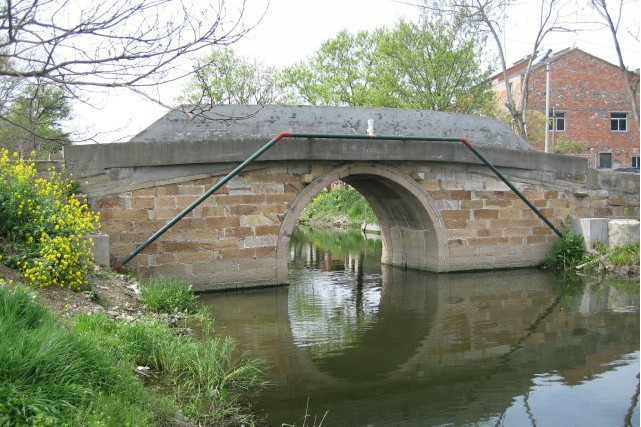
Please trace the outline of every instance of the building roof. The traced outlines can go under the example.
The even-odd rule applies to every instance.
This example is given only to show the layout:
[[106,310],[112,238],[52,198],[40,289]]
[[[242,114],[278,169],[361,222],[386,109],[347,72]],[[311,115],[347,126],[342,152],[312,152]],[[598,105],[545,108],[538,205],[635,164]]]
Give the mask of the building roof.
[[[548,61],[551,63],[559,61],[571,53],[578,52],[600,61],[614,68],[619,69],[619,66],[575,47],[566,48],[549,56]],[[508,79],[523,72],[527,66],[530,57],[529,55],[517,61],[509,68],[507,69]],[[541,61],[533,63],[531,70],[532,71],[536,70],[544,66],[546,62]],[[499,82],[503,80],[503,72],[501,71],[490,77],[491,80],[498,79]],[[630,72],[635,74],[639,74],[639,70],[631,71]],[[533,57],[536,59],[537,55]]]

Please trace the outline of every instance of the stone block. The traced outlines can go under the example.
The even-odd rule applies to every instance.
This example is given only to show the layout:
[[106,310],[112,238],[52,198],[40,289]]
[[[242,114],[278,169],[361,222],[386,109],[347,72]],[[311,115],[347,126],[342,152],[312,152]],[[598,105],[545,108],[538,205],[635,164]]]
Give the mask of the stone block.
[[109,234],[96,234],[87,236],[87,239],[92,239],[93,245],[91,249],[94,255],[94,260],[95,264],[102,266],[110,266]]
[[608,242],[608,225],[609,219],[605,218],[574,218],[572,225],[573,232],[577,235],[582,236],[584,240],[584,245],[587,250],[593,249],[595,241]]
[[639,242],[640,222],[635,220],[621,219],[616,219],[608,221],[608,243],[610,248],[622,246],[632,243]]

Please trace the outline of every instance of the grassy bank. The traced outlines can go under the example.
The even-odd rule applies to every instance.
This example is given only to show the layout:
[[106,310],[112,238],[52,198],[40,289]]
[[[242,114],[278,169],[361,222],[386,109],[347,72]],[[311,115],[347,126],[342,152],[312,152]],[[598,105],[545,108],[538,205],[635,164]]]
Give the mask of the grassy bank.
[[299,223],[312,226],[331,227],[347,228],[354,227],[359,227],[365,220],[370,224],[377,223],[376,218],[371,208],[363,196],[354,189],[337,188],[330,191],[321,191],[304,210],[299,219]]
[[[209,316],[200,316],[203,334],[197,338],[181,334],[154,316],[146,316],[132,322],[117,321],[106,314],[87,314],[66,318],[58,316],[44,307],[34,292],[0,281],[0,335],[3,339],[0,349],[0,425],[85,426],[222,425],[250,424],[251,417],[239,402],[240,398],[258,390],[261,384],[261,369],[258,362],[242,360],[235,357],[233,340],[213,337]],[[192,319],[199,319],[197,312]]]
[[548,256],[545,263],[546,268],[569,271],[579,271],[589,274],[608,274],[614,277],[634,279],[638,279],[640,266],[640,246],[639,242],[632,243],[622,246],[611,248],[604,243],[597,242],[593,251],[585,250],[582,237],[576,235],[571,231],[567,231],[560,240],[555,243],[551,252]]

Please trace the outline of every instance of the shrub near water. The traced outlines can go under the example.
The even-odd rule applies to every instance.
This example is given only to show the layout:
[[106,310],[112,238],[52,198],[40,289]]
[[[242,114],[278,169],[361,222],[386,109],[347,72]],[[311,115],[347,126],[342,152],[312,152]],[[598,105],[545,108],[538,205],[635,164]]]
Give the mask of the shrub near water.
[[161,279],[150,279],[143,284],[141,291],[141,299],[151,311],[162,313],[171,313],[175,310],[186,312],[190,312],[194,310],[195,306],[195,296],[189,283],[181,280],[160,278]]
[[338,215],[344,215],[352,224],[357,225],[362,224],[364,217],[370,223],[377,223],[376,218],[371,208],[363,196],[354,189],[337,188],[330,191],[321,191],[304,210],[299,219],[300,223],[310,223],[316,221],[327,222],[332,223]]
[[552,251],[546,259],[545,266],[549,268],[563,270],[573,268],[577,265],[583,262],[586,252],[584,248],[583,239],[582,237],[577,235],[571,231],[567,231],[553,246]]
[[73,193],[74,184],[69,177],[53,170],[49,179],[39,178],[34,163],[26,161],[15,153],[11,157],[6,149],[0,149],[0,236],[6,239],[4,261],[8,265],[17,268],[29,283],[43,287],[55,285],[79,288],[84,284],[93,262],[93,255],[90,247],[93,243],[90,238],[86,240],[82,237],[91,234],[98,226],[98,215],[89,211],[87,205],[79,201]]

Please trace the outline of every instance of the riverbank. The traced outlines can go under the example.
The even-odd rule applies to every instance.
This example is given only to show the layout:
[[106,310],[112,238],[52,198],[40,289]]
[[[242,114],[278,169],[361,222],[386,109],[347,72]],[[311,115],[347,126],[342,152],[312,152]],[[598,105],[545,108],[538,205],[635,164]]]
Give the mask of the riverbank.
[[298,220],[299,224],[312,227],[327,228],[333,228],[343,230],[361,227],[363,223],[372,224],[376,224],[377,220],[372,209],[362,195],[352,188],[338,188],[327,191],[323,191],[317,195],[305,209]]
[[575,273],[595,277],[606,277],[639,283],[640,269],[640,245],[638,241],[615,247],[608,247],[606,243],[597,242],[594,249],[589,251],[585,249],[583,238],[575,234],[571,231],[567,231],[554,245],[544,264],[545,268]]
[[[0,355],[0,425],[139,426],[174,425],[188,426],[205,425],[248,425],[256,420],[247,406],[247,399],[262,386],[260,362],[238,358],[233,340],[214,336],[212,313],[196,310],[196,304],[182,305],[193,301],[194,293],[161,297],[175,304],[155,307],[143,297],[147,283],[97,267],[90,276],[91,290],[81,291],[53,287],[32,289],[22,285],[18,273],[0,263],[0,328],[6,347],[23,350]],[[28,368],[35,363],[39,367],[35,372]]]

